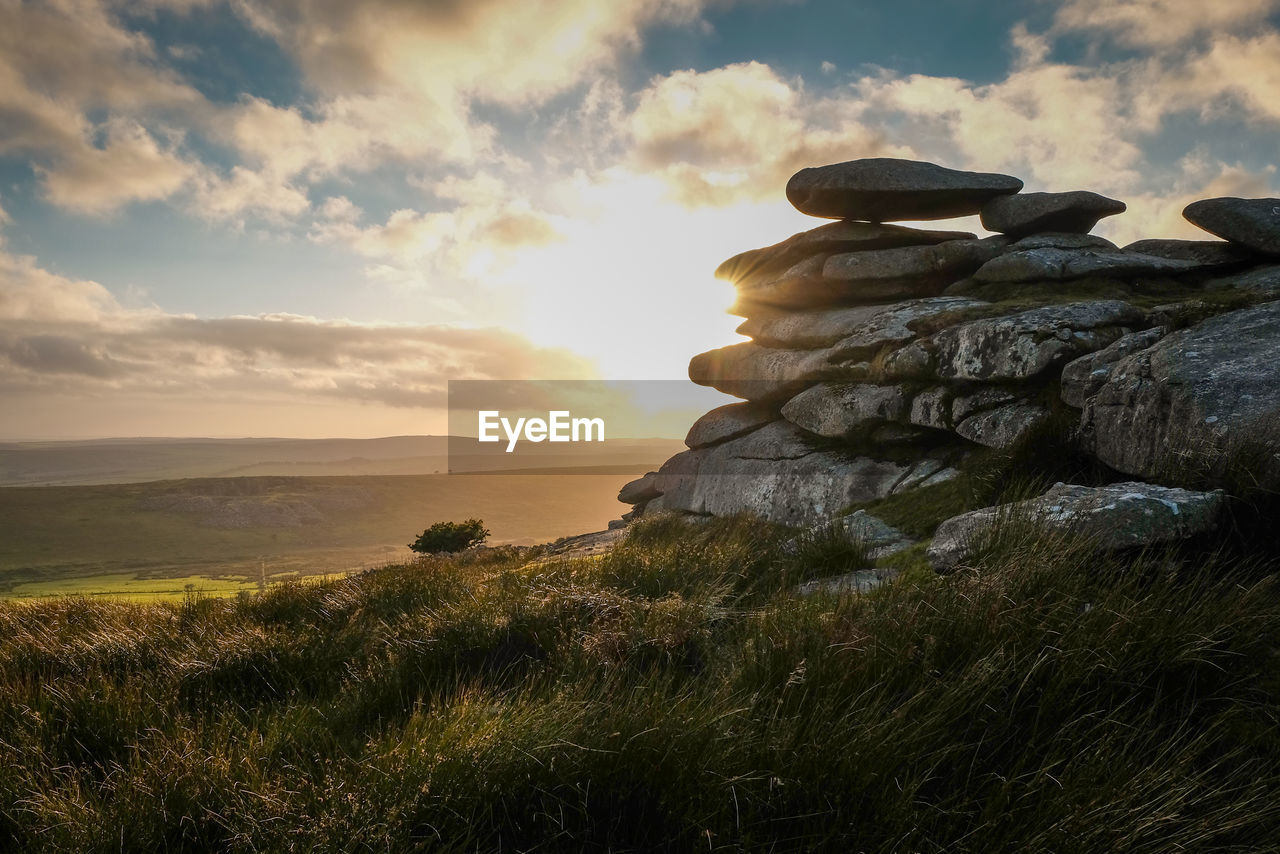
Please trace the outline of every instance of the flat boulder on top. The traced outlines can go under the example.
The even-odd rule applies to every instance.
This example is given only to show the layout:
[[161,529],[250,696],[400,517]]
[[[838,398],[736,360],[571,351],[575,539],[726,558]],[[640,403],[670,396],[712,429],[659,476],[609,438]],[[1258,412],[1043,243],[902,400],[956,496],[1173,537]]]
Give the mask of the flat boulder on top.
[[1045,526],[1067,537],[1083,537],[1100,552],[1136,548],[1175,541],[1213,530],[1226,503],[1223,491],[1199,492],[1135,482],[1092,487],[1058,483],[1042,496],[1022,502],[975,510],[947,520],[939,526],[926,555],[939,573],[952,570],[985,546],[1002,524],[1025,522]]
[[801,212],[812,216],[880,222],[942,219],[978,213],[984,203],[997,196],[1018,192],[1024,186],[1021,180],[1007,175],[953,170],[932,163],[892,158],[868,158],[801,170],[791,177],[786,188],[787,199]]
[[1269,488],[1280,485],[1280,461],[1274,449],[1280,435],[1280,302],[1272,302],[1215,316],[1194,326],[1170,334],[1150,346],[1109,365],[1106,379],[1086,402],[1080,418],[1084,445],[1101,461],[1122,472],[1147,477],[1176,478],[1187,475],[1192,464],[1213,473],[1228,462],[1231,454],[1256,444],[1271,445],[1265,456],[1245,461],[1258,481]]
[[1220,197],[1197,201],[1190,204],[1183,211],[1184,218],[1201,229],[1229,241],[1265,254],[1280,255],[1280,199],[1272,198],[1245,199],[1233,197]]
[[969,232],[935,231],[864,222],[840,221],[795,234],[786,240],[768,247],[743,252],[723,262],[715,271],[715,277],[736,283],[776,276],[805,259],[815,255],[931,244],[960,239],[971,239],[976,236]]
[[980,216],[983,227],[991,231],[1009,234],[1030,234],[1043,232],[1088,233],[1101,218],[1124,212],[1127,206],[1122,202],[1087,190],[1055,193],[1041,192],[999,196],[986,203],[981,209]]

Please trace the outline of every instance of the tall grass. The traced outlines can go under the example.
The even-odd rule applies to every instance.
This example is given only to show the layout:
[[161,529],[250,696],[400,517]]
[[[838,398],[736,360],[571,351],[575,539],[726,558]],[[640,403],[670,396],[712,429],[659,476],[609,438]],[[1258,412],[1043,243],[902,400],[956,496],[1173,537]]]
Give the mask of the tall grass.
[[798,598],[788,593],[799,580],[863,566],[861,552],[821,544],[786,548],[787,533],[739,518],[700,524],[658,517],[634,526],[619,548],[601,559],[530,562],[515,553],[431,560],[316,585],[283,587],[258,596],[141,606],[72,599],[0,606],[0,847],[16,851],[650,851],[1082,852],[1259,851],[1280,849],[1280,597],[1265,567],[1239,560],[1173,551],[1104,559],[1067,540],[1047,546],[1013,530],[986,550],[980,571],[899,581],[869,595]]

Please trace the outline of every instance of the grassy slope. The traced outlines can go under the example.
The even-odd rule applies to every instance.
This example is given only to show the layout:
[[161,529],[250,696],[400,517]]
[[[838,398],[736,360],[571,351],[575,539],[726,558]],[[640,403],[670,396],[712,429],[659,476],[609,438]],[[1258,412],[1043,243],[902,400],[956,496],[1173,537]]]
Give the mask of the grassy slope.
[[744,519],[698,525],[657,518],[634,527],[618,550],[597,560],[539,562],[501,552],[392,568],[317,585],[283,587],[261,596],[141,606],[68,599],[32,605],[0,603],[0,847],[28,851],[720,850],[922,852],[1261,851],[1280,847],[1280,677],[1276,668],[1280,597],[1267,568],[1250,561],[1175,553],[1111,559],[1089,558],[1070,544],[1009,531],[975,572],[940,578],[917,571],[869,596],[797,600],[786,592],[799,580],[859,565],[858,551],[819,540],[788,557],[777,531]]
[[[242,576],[257,581],[264,560],[268,574],[334,572],[408,556],[405,545],[433,521],[477,516],[485,520],[495,543],[548,541],[560,536],[601,529],[626,508],[615,500],[618,488],[635,475],[411,476],[223,479],[73,487],[0,488],[0,580],[10,587],[26,582],[41,585],[22,589],[44,593],[77,588],[75,579],[96,576],[83,591],[117,586],[122,573],[161,576]],[[216,528],[203,525],[201,514],[139,509],[139,502],[169,492],[222,496],[235,487],[250,491],[261,501],[310,500],[331,490],[358,491],[365,503],[355,509],[324,510],[324,523],[287,527]]]

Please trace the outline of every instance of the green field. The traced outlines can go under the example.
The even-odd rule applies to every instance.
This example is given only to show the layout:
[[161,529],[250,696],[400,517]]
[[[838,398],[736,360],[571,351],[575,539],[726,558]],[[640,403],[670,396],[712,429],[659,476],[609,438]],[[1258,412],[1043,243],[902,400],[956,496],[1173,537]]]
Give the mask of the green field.
[[128,595],[131,599],[182,595],[192,589],[211,595],[225,595],[288,577],[341,574],[408,558],[406,544],[432,522],[479,517],[492,532],[490,543],[530,544],[603,528],[626,508],[615,500],[618,488],[636,474],[312,477],[218,478],[86,486],[0,488],[0,596],[27,597],[71,593]]

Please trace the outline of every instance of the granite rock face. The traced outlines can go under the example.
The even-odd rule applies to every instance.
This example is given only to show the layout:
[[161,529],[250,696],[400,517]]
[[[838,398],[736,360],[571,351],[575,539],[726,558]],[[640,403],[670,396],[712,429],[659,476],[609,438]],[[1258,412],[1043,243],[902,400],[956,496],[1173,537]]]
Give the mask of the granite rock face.
[[1021,193],[996,197],[984,205],[980,212],[983,227],[991,231],[1007,234],[1031,234],[1045,232],[1089,233],[1101,218],[1125,212],[1126,204],[1089,191],[1074,191],[1061,193]]
[[939,526],[927,553],[931,564],[940,572],[952,571],[985,547],[1002,526],[1028,524],[1049,528],[1063,538],[1080,538],[1088,547],[1105,552],[1172,542],[1214,530],[1225,506],[1226,496],[1222,491],[1200,492],[1136,482],[1128,482],[1095,487],[1059,483],[1043,495],[1020,503],[978,509],[947,520]]
[[1011,282],[1060,281],[1095,276],[1153,276],[1182,274],[1195,270],[1197,265],[1193,262],[1144,255],[1123,250],[1087,249],[1065,249],[1046,247],[1015,249],[984,264],[973,274],[973,278],[985,282]]
[[1105,347],[1144,321],[1144,312],[1124,302],[1111,300],[1047,306],[1000,318],[977,320],[947,329],[934,336],[938,374],[941,378],[985,381],[1027,379],[1079,355]]
[[[875,158],[803,170],[788,185],[788,198],[812,215],[843,218],[731,258],[715,272],[735,283],[743,341],[692,357],[689,378],[743,400],[708,412],[689,429],[685,451],[622,490],[631,520],[659,510],[705,517],[747,512],[775,522],[811,526],[845,513],[850,505],[935,487],[976,473],[992,449],[1012,449],[1075,429],[1072,449],[1120,472],[1186,488],[1209,480],[1241,446],[1260,459],[1247,462],[1262,482],[1280,481],[1280,273],[1271,215],[1274,200],[1208,200],[1188,207],[1188,217],[1219,231],[1228,241],[1146,240],[1122,248],[1085,230],[1123,204],[1089,192],[1020,195],[1017,178]],[[1007,232],[980,240],[963,231],[927,230],[884,223],[979,212],[988,226]]]
[[890,158],[873,158],[799,170],[786,186],[786,198],[801,212],[812,216],[880,222],[942,219],[978,213],[984,203],[995,197],[1020,191],[1023,181],[1007,175],[958,171],[928,163]]
[[[1103,462],[1121,472],[1147,477],[1176,476],[1194,466],[1206,466],[1211,470],[1226,462],[1226,456],[1246,445],[1275,442],[1280,435],[1280,303],[1273,302],[1212,317],[1195,326],[1169,334],[1157,342],[1107,366],[1105,379],[1084,403],[1080,427],[1086,446]],[[1256,476],[1270,480],[1276,474],[1264,468]]]

